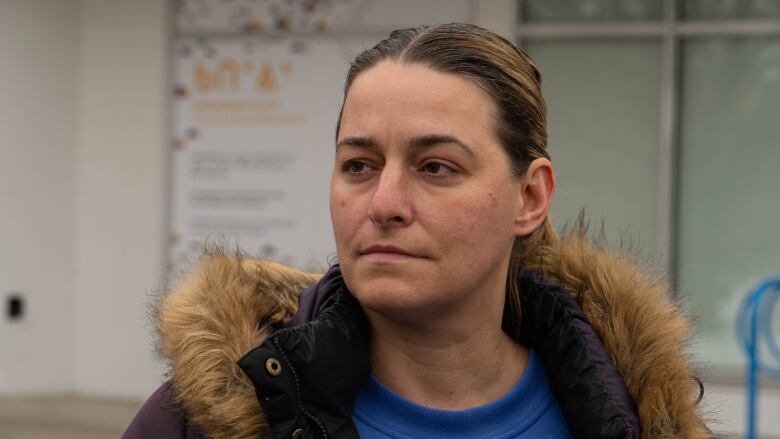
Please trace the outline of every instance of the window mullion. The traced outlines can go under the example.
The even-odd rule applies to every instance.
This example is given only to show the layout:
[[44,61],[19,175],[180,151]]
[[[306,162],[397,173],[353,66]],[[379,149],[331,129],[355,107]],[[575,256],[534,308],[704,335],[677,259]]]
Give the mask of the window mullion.
[[666,266],[672,282],[675,282],[676,256],[677,189],[676,191],[678,149],[677,140],[678,118],[678,45],[676,29],[678,0],[664,0],[664,9],[661,60],[660,109],[659,128],[660,132],[659,141],[658,214],[658,242],[657,247]]

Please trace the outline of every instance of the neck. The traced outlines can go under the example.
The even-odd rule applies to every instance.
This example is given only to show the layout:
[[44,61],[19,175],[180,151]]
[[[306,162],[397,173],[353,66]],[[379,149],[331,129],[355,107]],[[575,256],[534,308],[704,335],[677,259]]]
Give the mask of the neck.
[[501,312],[479,319],[479,313],[436,318],[421,324],[400,323],[372,312],[368,312],[372,327],[371,359],[374,375],[386,386],[405,398],[423,406],[448,410],[460,410],[485,404],[501,397],[518,381],[524,370],[528,355],[527,350],[512,340],[501,328]]

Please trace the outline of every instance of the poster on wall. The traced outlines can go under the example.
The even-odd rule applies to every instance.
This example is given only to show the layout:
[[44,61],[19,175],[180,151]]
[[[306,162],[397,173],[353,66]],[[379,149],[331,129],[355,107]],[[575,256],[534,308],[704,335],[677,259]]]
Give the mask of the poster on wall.
[[335,250],[328,213],[328,185],[334,154],[335,125],[342,98],[343,79],[356,46],[335,38],[290,38],[207,39],[179,39],[175,45],[173,121],[171,145],[172,183],[170,246],[170,263],[174,271],[201,252],[205,243],[217,242],[253,255],[267,257],[307,270],[322,270]]
[[292,30],[299,32],[323,32],[342,29],[352,26],[355,15],[364,7],[365,0],[217,0],[177,0],[175,4],[176,8],[176,26],[182,32],[202,31],[233,32],[284,32]]
[[335,128],[346,70],[356,54],[387,36],[390,30],[422,23],[468,21],[470,0],[397,0],[393,2],[374,0],[175,0],[174,7],[171,150],[169,273],[173,277],[201,253],[205,244],[215,243],[253,255],[270,258],[308,271],[322,271],[335,256],[328,205],[329,178],[335,151]]
[[287,32],[310,33],[328,33],[332,32],[357,34],[376,33],[383,36],[395,29],[428,24],[470,21],[473,4],[471,0],[241,0],[175,0],[175,25],[179,33],[189,35],[207,33],[217,33],[223,35],[258,33],[283,33]]

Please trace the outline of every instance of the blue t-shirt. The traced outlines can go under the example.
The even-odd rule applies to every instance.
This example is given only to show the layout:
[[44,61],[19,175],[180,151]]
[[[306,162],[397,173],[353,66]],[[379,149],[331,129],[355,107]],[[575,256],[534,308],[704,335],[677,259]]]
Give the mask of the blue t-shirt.
[[499,399],[481,406],[459,411],[442,410],[423,407],[404,398],[390,390],[372,376],[358,395],[353,412],[353,418],[361,439],[426,439],[430,438],[463,439],[485,438],[506,439],[526,438],[543,439],[572,438],[564,419],[559,405],[551,393],[544,368],[534,352],[530,351],[529,359],[523,374],[517,383]]

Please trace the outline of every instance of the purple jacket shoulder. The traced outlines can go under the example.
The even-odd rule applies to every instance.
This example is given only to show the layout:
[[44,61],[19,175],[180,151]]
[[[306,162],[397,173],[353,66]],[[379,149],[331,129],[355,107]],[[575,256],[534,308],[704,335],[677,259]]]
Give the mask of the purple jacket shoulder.
[[175,405],[173,401],[173,391],[170,382],[166,382],[157,389],[148,399],[139,411],[124,433],[121,439],[144,439],[148,438],[163,439],[204,439],[192,426],[188,425],[185,416]]

